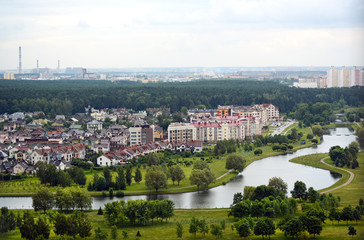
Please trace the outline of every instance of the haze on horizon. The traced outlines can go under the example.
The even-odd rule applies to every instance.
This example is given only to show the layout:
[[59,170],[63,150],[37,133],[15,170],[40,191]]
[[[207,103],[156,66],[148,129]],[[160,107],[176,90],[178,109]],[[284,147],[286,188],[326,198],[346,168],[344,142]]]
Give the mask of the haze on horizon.
[[192,67],[281,66],[343,66],[364,65],[364,1],[358,0],[274,0],[203,0],[199,1],[185,0],[172,1],[164,0],[127,0],[123,1],[113,0],[102,1],[70,0],[1,0],[0,7],[0,69],[16,69],[18,65],[18,47],[22,45],[22,61],[23,69],[35,68],[37,58],[41,67],[55,68],[60,58],[62,67],[79,66],[90,68]]

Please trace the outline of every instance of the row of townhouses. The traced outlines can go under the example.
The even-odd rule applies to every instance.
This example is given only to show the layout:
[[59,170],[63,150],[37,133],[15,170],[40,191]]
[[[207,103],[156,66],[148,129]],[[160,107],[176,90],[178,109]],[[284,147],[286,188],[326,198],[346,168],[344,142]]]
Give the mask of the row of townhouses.
[[202,141],[189,141],[184,143],[182,142],[170,142],[165,140],[158,142],[150,142],[146,144],[140,145],[136,145],[128,147],[122,150],[107,153],[97,158],[97,164],[101,166],[123,165],[127,163],[132,159],[140,156],[144,156],[150,153],[154,153],[168,149],[178,152],[184,151],[201,152],[202,150]]
[[0,173],[6,173],[17,174],[22,172],[31,173],[34,171],[34,167],[40,162],[43,162],[47,164],[53,164],[59,169],[63,170],[70,167],[70,163],[73,159],[77,158],[81,159],[85,159],[86,155],[86,145],[82,144],[75,144],[73,145],[51,147],[37,148],[31,149],[28,147],[21,147],[19,146],[9,147],[8,154],[1,150],[0,151]]

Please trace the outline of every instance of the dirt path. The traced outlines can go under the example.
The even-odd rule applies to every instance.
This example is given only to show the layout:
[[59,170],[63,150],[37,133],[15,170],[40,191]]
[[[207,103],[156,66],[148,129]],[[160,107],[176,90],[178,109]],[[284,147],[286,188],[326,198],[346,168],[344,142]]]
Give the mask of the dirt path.
[[323,161],[328,158],[330,157],[326,157],[320,160],[323,164],[324,164],[331,167],[341,170],[342,170],[349,173],[350,175],[350,176],[347,182],[343,183],[343,184],[332,189],[331,189],[321,192],[321,194],[327,193],[341,188],[345,186],[346,186],[351,183],[354,178],[354,173],[351,172],[345,169],[336,167],[326,163],[326,162]]

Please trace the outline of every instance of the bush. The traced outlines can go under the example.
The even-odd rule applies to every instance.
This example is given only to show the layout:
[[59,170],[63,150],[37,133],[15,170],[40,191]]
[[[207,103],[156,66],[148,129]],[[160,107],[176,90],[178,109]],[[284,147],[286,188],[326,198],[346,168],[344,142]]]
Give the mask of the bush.
[[97,215],[103,215],[103,211],[101,207],[100,207],[98,211]]
[[124,197],[124,192],[120,191],[117,191],[116,193],[116,197]]

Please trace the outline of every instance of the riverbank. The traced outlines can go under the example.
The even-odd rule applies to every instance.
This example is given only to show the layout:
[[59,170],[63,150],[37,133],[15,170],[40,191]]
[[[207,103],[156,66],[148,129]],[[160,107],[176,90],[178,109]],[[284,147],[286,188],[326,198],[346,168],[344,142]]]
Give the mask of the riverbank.
[[[313,154],[295,158],[290,160],[292,162],[314,167],[320,168],[332,171],[338,173],[342,175],[341,179],[331,186],[327,188],[318,190],[321,193],[331,193],[336,196],[340,196],[342,205],[349,205],[355,206],[360,198],[364,198],[364,152],[359,152],[357,159],[359,163],[359,168],[353,169],[345,167],[341,169],[342,168],[336,168],[326,153],[322,154]],[[354,174],[352,181],[345,185],[350,179],[350,174],[346,171],[348,171]],[[324,159],[325,165],[320,159]]]

